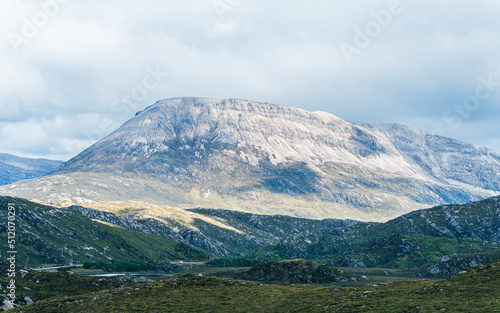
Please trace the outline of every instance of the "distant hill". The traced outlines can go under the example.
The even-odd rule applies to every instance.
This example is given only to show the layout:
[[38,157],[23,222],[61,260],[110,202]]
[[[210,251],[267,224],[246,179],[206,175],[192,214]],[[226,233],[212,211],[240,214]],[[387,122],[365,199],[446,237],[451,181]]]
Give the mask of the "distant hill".
[[[227,210],[205,209],[182,209],[137,202],[97,202],[81,199],[66,200],[56,203],[59,207],[44,205],[17,198],[0,197],[0,205],[5,206],[10,200],[19,207],[18,235],[21,254],[35,264],[50,261],[54,263],[64,263],[74,260],[99,262],[116,259],[138,259],[161,261],[186,258],[186,249],[194,259],[203,253],[212,257],[243,257],[255,261],[293,259],[301,258],[319,261],[326,265],[338,267],[367,267],[413,269],[416,276],[443,276],[455,273],[466,267],[500,260],[500,196],[464,205],[448,205],[412,212],[385,223],[369,223],[330,219],[320,220],[297,218],[281,215],[260,215]],[[6,210],[0,212],[0,230],[4,233],[6,216]]]
[[253,213],[280,214],[310,218],[348,218],[367,221],[385,221],[416,209],[443,203],[463,203],[479,200],[500,194],[500,156],[490,150],[468,143],[412,129],[403,125],[348,122],[326,112],[315,112],[267,103],[237,99],[187,98],[174,98],[160,101],[140,112],[114,132],[64,164],[48,176],[0,188],[0,194],[44,200],[72,197],[79,197],[102,201],[120,201],[133,200],[173,206],[188,205],[244,211]]
[[50,160],[44,159],[36,159],[19,157],[10,154],[0,153],[0,185],[7,185],[18,181],[40,177],[48,174],[54,170],[64,162],[61,161]]

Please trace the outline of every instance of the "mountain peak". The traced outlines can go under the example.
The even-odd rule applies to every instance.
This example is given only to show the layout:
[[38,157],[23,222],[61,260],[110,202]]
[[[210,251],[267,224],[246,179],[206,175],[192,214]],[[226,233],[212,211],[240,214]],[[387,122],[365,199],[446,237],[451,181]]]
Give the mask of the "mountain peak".
[[[414,173],[413,169],[401,159],[394,163],[395,152],[388,148],[387,143],[363,128],[342,120],[326,112],[310,112],[302,109],[239,99],[192,98],[172,98],[157,102],[126,123],[119,129],[91,148],[106,148],[98,153],[103,155],[114,154],[133,154],[142,153],[146,156],[176,148],[195,150],[201,147],[215,149],[236,149],[245,155],[241,157],[256,166],[263,158],[275,165],[288,162],[302,162],[314,168],[326,162],[342,162],[367,165],[388,171]],[[257,153],[252,152],[255,148]]]
[[22,187],[17,186],[17,195],[43,199],[50,197],[81,197],[99,200],[143,200],[174,205],[184,203],[273,214],[282,213],[300,216],[375,219],[390,217],[431,204],[468,202],[496,195],[500,190],[500,157],[487,149],[478,149],[473,145],[419,131],[400,125],[347,122],[327,112],[311,112],[301,109],[241,99],[192,98],[163,99],[148,107],[108,136],[61,166],[53,175]]

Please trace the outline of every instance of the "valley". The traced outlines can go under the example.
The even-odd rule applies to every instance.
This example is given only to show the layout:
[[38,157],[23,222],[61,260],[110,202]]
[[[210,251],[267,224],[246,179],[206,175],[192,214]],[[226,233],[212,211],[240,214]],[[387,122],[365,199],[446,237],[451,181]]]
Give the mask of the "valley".
[[87,312],[105,310],[109,312],[132,311],[163,312],[192,312],[196,311],[239,312],[323,312],[327,311],[346,312],[397,312],[410,311],[435,312],[439,311],[462,312],[470,312],[472,308],[480,312],[496,312],[500,307],[500,290],[498,286],[500,282],[499,263],[491,265],[477,266],[451,278],[440,281],[419,280],[415,281],[398,281],[368,284],[364,286],[348,287],[301,285],[272,285],[245,281],[190,275],[148,282],[136,282],[123,278],[97,278],[65,273],[32,273],[19,280],[27,288],[20,291],[20,295],[30,300],[30,296],[38,300],[31,304],[12,310],[12,312]]
[[[295,312],[311,311],[368,312],[431,311],[442,310],[467,311],[473,301],[484,310],[498,308],[498,265],[500,261],[500,156],[485,148],[417,130],[398,124],[348,122],[329,114],[240,99],[174,98],[159,101],[142,111],[108,136],[65,163],[40,161],[47,172],[23,166],[33,178],[16,173],[0,189],[0,208],[15,207],[17,285],[17,307],[9,308],[5,277],[0,279],[4,308],[25,312],[86,312],[100,309],[115,313],[131,308],[151,312],[175,311],[260,312]],[[7,242],[9,211],[0,209],[0,237]],[[449,296],[463,300],[463,306],[453,306]],[[2,257],[0,268],[7,270],[9,263]]]

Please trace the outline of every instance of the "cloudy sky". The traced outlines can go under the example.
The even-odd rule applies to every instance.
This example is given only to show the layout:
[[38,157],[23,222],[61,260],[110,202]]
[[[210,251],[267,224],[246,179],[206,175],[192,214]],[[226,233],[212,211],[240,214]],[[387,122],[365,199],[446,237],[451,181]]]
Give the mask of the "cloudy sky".
[[422,1],[364,0],[351,1],[337,0],[185,0],[181,1],[67,0],[0,0],[0,151],[25,156],[67,160],[120,125],[138,111],[160,99],[183,96],[235,97],[328,112],[347,120],[395,122],[486,146],[500,153],[500,2],[493,0],[473,1],[459,0]]

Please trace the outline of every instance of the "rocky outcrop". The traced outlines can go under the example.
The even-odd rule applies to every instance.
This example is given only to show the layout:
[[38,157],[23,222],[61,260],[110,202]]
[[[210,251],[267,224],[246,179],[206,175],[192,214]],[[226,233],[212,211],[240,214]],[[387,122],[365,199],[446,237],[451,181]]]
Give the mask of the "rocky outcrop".
[[264,282],[301,284],[343,282],[351,280],[356,280],[360,277],[351,273],[347,274],[340,269],[327,266],[320,264],[316,264],[310,260],[298,259],[293,260],[269,261],[260,263],[252,267],[249,271],[241,273],[237,277],[241,279],[255,280]]
[[431,277],[448,276],[460,273],[466,269],[472,267],[484,264],[488,264],[497,262],[500,258],[499,254],[489,253],[490,254],[470,255],[456,255],[446,256],[437,262],[431,265],[421,267],[414,275],[416,277]]

